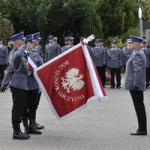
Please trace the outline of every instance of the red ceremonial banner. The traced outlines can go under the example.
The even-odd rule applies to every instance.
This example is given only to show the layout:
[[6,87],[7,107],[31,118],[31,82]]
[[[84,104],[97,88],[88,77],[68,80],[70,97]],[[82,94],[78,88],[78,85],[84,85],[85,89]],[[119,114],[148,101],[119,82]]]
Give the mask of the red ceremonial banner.
[[54,61],[51,61],[42,67],[38,69],[37,69],[35,74],[38,79],[40,84],[42,84],[42,87],[46,93],[48,99],[52,105],[57,114],[59,118],[61,118],[73,112],[77,109],[85,105],[90,97],[94,96],[94,92],[91,79],[88,68],[83,51],[82,46],[80,46],[73,50],[61,57],[60,57]]

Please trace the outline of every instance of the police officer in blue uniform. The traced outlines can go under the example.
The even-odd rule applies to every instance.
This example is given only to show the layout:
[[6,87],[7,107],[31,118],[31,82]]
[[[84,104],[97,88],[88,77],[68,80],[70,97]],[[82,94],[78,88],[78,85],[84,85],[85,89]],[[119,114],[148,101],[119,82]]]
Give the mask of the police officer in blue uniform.
[[0,85],[1,87],[1,83],[3,79],[4,75],[4,70],[6,69],[8,62],[8,48],[7,47],[3,45],[3,37],[0,37]]
[[126,64],[129,58],[133,51],[131,48],[131,43],[132,43],[131,39],[127,39],[127,46],[122,49],[123,51],[123,64],[124,68],[126,68]]
[[74,37],[72,36],[68,37],[70,38],[70,48],[74,46]]
[[64,37],[64,44],[66,45],[62,46],[61,51],[64,52],[71,48],[70,43],[70,38],[71,37],[68,36]]
[[95,64],[100,77],[102,82],[103,86],[105,86],[105,75],[106,61],[107,57],[106,59],[106,51],[107,51],[105,47],[104,49],[103,42],[101,39],[96,39],[95,42],[95,47],[92,49],[93,53],[93,60]]
[[[28,97],[27,106],[25,112],[26,114],[24,119],[23,117],[23,123],[25,128],[25,132],[27,133],[34,134],[41,134],[41,131],[39,131],[36,125],[36,114],[37,106],[39,102],[39,86],[35,78],[34,79],[33,70],[35,69],[31,68],[29,69],[32,72],[29,74],[27,78],[28,84]],[[30,58],[35,64],[38,68],[43,62],[41,55],[35,50],[34,52],[32,41],[35,40],[36,40],[32,34],[27,36],[26,37],[27,47],[25,51],[28,57],[28,59]],[[28,126],[28,122],[29,120],[29,124]]]
[[61,47],[59,43],[58,42],[58,37],[54,36],[53,41],[55,48],[56,46],[57,55],[55,56],[54,57],[58,56],[60,53],[61,55]]
[[[33,53],[31,53],[35,55],[33,56],[37,56],[36,57],[37,60],[34,59],[36,58],[34,57],[33,62],[34,60],[36,65],[38,68],[41,64],[41,58],[43,61],[43,58],[38,48],[38,45],[35,43],[39,43],[40,39],[41,41],[40,33],[38,32],[33,34],[32,35],[32,40],[33,38],[32,42],[33,50],[32,49]],[[45,129],[44,128],[44,126],[36,122],[36,114],[35,112],[35,117],[33,118],[35,118],[33,122],[34,122],[33,125],[34,123],[34,128],[38,129],[39,130]],[[38,108],[41,96],[41,92],[40,89],[37,96],[36,105],[36,111],[37,109]]]
[[2,84],[1,91],[2,89],[4,90],[9,83],[11,89],[13,102],[12,112],[12,116],[13,134],[13,139],[18,139],[25,140],[30,138],[30,135],[22,132],[21,133],[20,124],[22,120],[25,116],[25,114],[24,114],[27,103],[28,95],[28,85],[27,80],[29,72],[27,62],[27,57],[24,53],[26,46],[24,43],[24,34],[25,33],[21,32],[9,38],[14,42],[14,52],[11,61],[11,63],[8,68]]
[[49,42],[45,47],[45,62],[46,62],[52,59],[60,54],[61,54],[61,47],[58,43],[57,40],[58,38],[54,36],[50,35],[49,38]]
[[34,50],[38,52],[41,56],[42,58],[43,56],[42,49],[42,45],[41,47],[40,42],[42,38],[40,36],[40,32],[35,32],[37,33],[33,33],[32,35],[34,39],[32,42],[34,45]]
[[54,40],[53,38],[55,37],[53,35],[49,35],[48,38],[48,42],[45,46],[45,61],[46,63],[49,59],[48,60],[49,56],[49,52],[53,51],[52,50],[52,48]]
[[117,83],[116,88],[119,88],[117,89],[121,88],[121,75],[122,59],[122,53],[121,49],[117,48],[117,44],[116,40],[113,40],[111,44],[111,48],[107,50],[107,65],[110,70],[111,74],[111,87],[109,88],[113,88],[111,89],[115,88],[115,75],[116,77],[116,81]]
[[142,48],[145,54],[146,58],[146,88],[149,88],[150,86],[150,48],[147,47],[147,41],[145,40],[144,39],[142,44],[143,48]]
[[130,91],[130,95],[131,95],[136,113],[138,121],[138,128],[136,132],[135,133],[131,133],[131,135],[147,135],[147,123],[145,107],[144,102],[144,96],[145,84],[146,62],[146,58],[144,52],[141,47],[141,43],[144,41],[141,38],[132,36],[131,38],[132,42],[132,46],[133,52],[129,59],[127,63],[125,77],[125,89]]

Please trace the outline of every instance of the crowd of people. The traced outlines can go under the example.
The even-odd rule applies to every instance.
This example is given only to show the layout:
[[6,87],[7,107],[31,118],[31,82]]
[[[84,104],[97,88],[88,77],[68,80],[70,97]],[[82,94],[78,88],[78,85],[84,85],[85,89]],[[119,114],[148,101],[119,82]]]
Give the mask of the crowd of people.
[[[30,57],[37,67],[50,60],[69,49],[73,47],[74,43],[74,37],[70,36],[66,36],[64,39],[64,46],[61,46],[58,42],[58,37],[49,34],[48,42],[45,46],[44,55],[40,43],[41,38],[39,32],[25,36],[23,32],[13,35],[6,46],[3,42],[4,38],[0,38],[0,84],[1,88],[0,89],[3,93],[9,85],[11,90],[13,102],[12,115],[13,139],[29,139],[31,134],[39,134],[43,133],[40,130],[44,129],[44,126],[37,123],[36,118],[36,112],[39,104],[41,93],[39,86],[33,74],[33,68],[30,68],[28,64],[28,58]],[[139,123],[139,130],[134,134],[147,134],[146,123],[146,117],[145,108],[143,104],[143,95],[144,87],[149,88],[150,86],[150,48],[149,48],[146,40],[137,38],[136,37],[127,39],[127,45],[122,49],[117,46],[117,40],[112,40],[110,48],[106,48],[102,39],[96,38],[94,47],[87,46],[92,59],[95,64],[103,85],[105,88],[107,76],[108,69],[110,73],[110,88],[113,89],[115,88],[120,89],[121,87],[121,68],[127,68],[127,76],[130,81],[130,76],[133,72],[135,74],[139,72],[141,68],[141,64],[145,63],[146,80],[141,74],[141,77],[144,81],[143,89],[138,89],[142,86],[135,85],[129,88],[126,86],[130,91],[136,110]],[[140,58],[136,57],[134,52],[132,51],[136,49],[140,50],[140,54],[144,55],[146,61],[140,61]],[[21,122],[23,122],[25,132],[21,132],[20,125]],[[133,65],[133,70],[129,72],[129,65]],[[133,43],[135,43],[139,46],[133,48]],[[140,99],[141,103],[135,104],[137,103],[136,99]],[[79,42],[83,41],[84,37],[81,37]],[[140,73],[144,75],[144,70]],[[138,107],[142,104],[142,108]],[[138,112],[140,108],[140,115]],[[137,68],[134,68],[137,64]],[[136,96],[139,95],[139,97]]]
[[[130,39],[127,39],[126,47],[120,48],[117,45],[117,41],[115,40],[112,41],[110,47],[108,48],[104,46],[104,41],[101,39],[97,38],[94,43],[94,47],[88,46],[89,51],[92,58],[97,68],[97,70],[99,74],[103,84],[105,87],[106,81],[106,80],[110,80],[110,88],[121,88],[121,71],[126,68],[126,64],[129,58],[132,53],[131,43],[132,43]],[[48,37],[48,42],[43,49],[41,45],[40,44],[40,39],[36,42],[34,41],[36,46],[36,50],[39,51],[40,54],[43,60],[43,62],[46,62],[50,60],[72,47],[73,47],[74,43],[74,37],[70,36],[68,36],[64,37],[64,45],[62,46],[58,43],[58,39],[56,36],[50,35]],[[3,48],[1,48],[0,58],[0,82],[1,84],[4,75],[4,71],[6,67],[9,63],[12,51],[13,51],[14,45],[13,41],[9,41],[7,45],[2,44],[4,39],[0,38],[0,43],[1,47],[3,46]],[[142,44],[142,48],[146,56],[147,61],[146,66],[146,88],[149,88],[150,84],[150,49],[148,44],[146,40],[144,40]],[[83,40],[84,38],[85,37],[81,37],[79,42]]]

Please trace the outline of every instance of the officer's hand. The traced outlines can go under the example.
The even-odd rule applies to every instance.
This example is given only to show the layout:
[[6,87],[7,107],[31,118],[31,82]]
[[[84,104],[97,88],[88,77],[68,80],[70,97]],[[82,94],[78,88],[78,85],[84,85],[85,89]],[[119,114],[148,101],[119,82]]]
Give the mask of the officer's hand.
[[1,86],[0,88],[0,92],[5,92],[6,88],[6,86]]

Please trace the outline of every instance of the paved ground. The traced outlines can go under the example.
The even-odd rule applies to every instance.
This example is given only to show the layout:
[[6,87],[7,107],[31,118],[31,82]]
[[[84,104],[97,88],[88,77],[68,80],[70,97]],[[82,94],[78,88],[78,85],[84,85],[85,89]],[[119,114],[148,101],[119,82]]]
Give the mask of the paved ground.
[[38,111],[38,121],[43,124],[44,124],[46,128],[40,136],[33,135],[30,140],[26,141],[20,141],[12,140],[12,136],[11,119],[11,107],[12,103],[11,99],[11,95],[9,91],[0,95],[0,150],[150,150],[150,126],[149,122],[150,118],[150,90],[145,91],[145,102],[147,111],[148,125],[148,131],[149,135],[145,137],[140,137],[130,136],[129,133],[137,129],[137,122],[134,111],[132,102],[128,92],[122,89],[118,90],[116,89],[112,90],[107,87],[106,89],[108,96],[108,101],[101,103],[96,101],[88,105],[88,107],[82,111],[70,118],[64,122],[60,122],[56,119],[54,115],[50,110],[47,101],[43,95],[41,101]]

